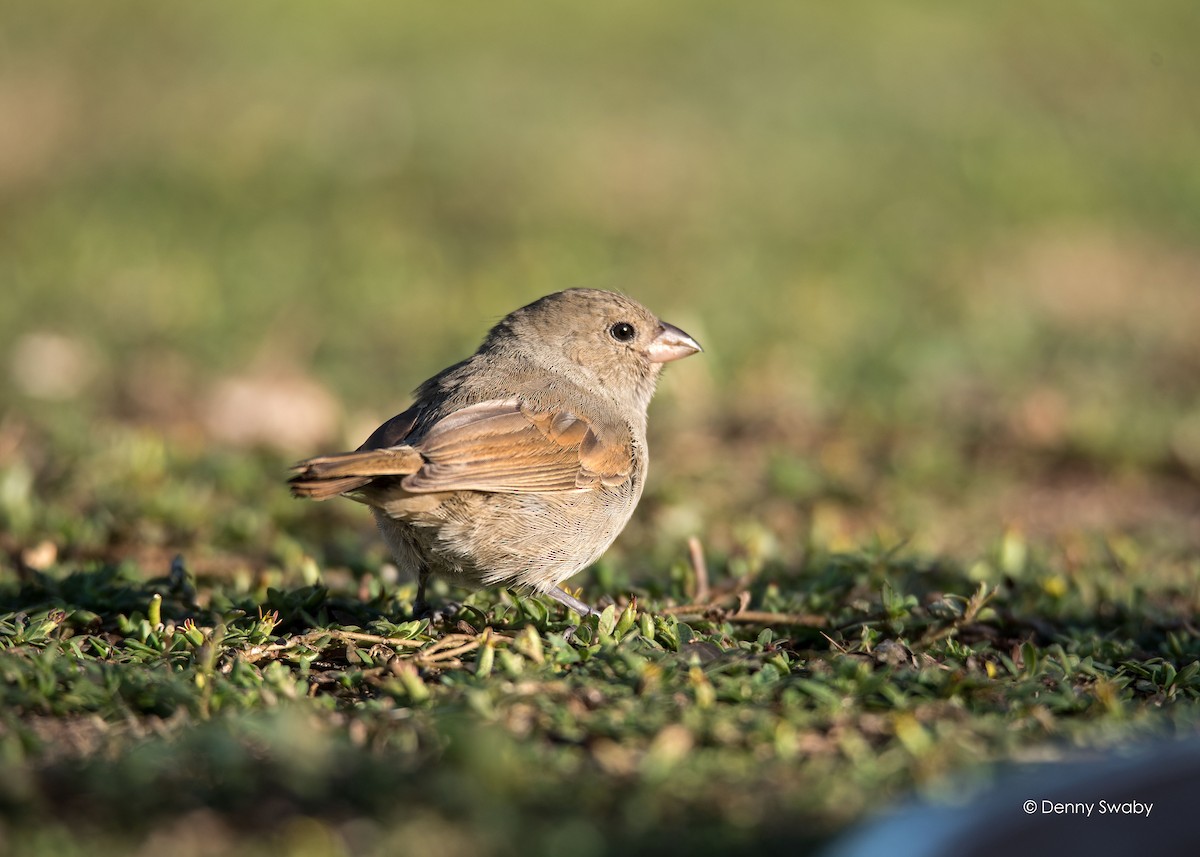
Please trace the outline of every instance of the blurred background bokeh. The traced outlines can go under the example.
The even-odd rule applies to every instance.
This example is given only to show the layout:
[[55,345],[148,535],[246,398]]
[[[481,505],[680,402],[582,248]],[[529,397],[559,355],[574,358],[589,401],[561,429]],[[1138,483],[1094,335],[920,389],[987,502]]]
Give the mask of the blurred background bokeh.
[[[698,532],[727,550],[750,531],[788,546],[904,542],[921,551],[967,552],[1011,529],[1037,537],[1106,530],[1195,545],[1200,477],[1200,57],[1193,44],[1200,13],[1184,1],[1131,10],[1119,3],[903,5],[619,3],[549,9],[540,4],[275,4],[4,4],[0,46],[0,255],[3,420],[0,432],[10,550],[54,528],[23,500],[75,491],[80,513],[119,516],[131,487],[158,496],[163,527],[127,535],[131,544],[218,550],[203,519],[242,483],[223,451],[256,450],[272,468],[300,455],[354,446],[429,374],[472,350],[490,323],[514,307],[567,285],[623,289],[700,338],[707,354],[670,370],[651,418],[655,464],[649,507],[625,547]],[[246,476],[229,525],[252,543],[282,520],[342,513],[292,511],[280,490]],[[117,549],[80,523],[74,548]],[[184,479],[178,472],[216,455],[213,473]]]

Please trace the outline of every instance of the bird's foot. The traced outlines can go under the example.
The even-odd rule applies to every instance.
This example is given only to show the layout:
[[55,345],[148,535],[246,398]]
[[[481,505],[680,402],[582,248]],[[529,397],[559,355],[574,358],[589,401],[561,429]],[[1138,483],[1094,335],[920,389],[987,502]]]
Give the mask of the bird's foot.
[[596,610],[580,600],[571,595],[560,587],[557,587],[545,593],[560,603],[579,614],[581,617],[585,618],[590,615],[600,615],[600,611]]
[[462,606],[461,602],[447,601],[435,608],[426,601],[419,600],[414,603],[413,619],[427,619],[431,624],[438,625],[450,622],[460,613]]

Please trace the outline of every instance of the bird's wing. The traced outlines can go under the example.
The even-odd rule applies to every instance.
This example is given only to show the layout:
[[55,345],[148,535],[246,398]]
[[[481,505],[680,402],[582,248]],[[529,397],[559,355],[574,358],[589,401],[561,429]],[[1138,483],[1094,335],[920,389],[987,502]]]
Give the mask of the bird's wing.
[[619,485],[628,480],[632,472],[632,447],[628,437],[601,437],[592,421],[566,410],[535,412],[515,399],[482,402],[456,411],[434,424],[415,446],[426,462],[417,472],[404,478],[401,485],[409,492],[468,490],[501,493],[522,493],[576,490]]

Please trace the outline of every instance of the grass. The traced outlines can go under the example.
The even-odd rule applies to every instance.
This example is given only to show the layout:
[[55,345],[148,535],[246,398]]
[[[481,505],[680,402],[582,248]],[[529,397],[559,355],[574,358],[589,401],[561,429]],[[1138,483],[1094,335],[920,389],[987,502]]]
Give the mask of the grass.
[[[662,2],[548,12],[533,3],[455,11],[377,2],[338,12],[298,4],[167,9],[142,3],[36,12],[5,2],[0,91],[0,282],[0,847],[12,854],[383,854],[427,850],[456,854],[808,851],[909,793],[943,802],[986,783],[995,767],[1195,732],[1200,721],[1200,350],[1195,339],[1200,125],[1191,106],[1200,81],[1187,3],[1164,3],[1131,19],[1119,5],[807,8]],[[612,610],[585,623],[516,592],[438,593],[466,606],[443,626],[410,621],[414,584],[396,577],[363,509],[292,501],[281,482],[291,460],[356,445],[428,375],[466,353],[502,313],[566,284],[623,288],[701,339],[706,354],[671,367],[651,412],[651,482],[633,523],[599,565],[571,582]]]
[[356,852],[387,853],[401,842],[460,851],[559,853],[567,844],[591,853],[683,847],[709,854],[765,844],[801,849],[912,787],[939,795],[944,775],[979,763],[1194,730],[1200,686],[1200,647],[1194,633],[1195,566],[1177,588],[1131,586],[1112,557],[1100,551],[1072,570],[1024,562],[1012,542],[971,573],[886,554],[815,554],[799,569],[763,566],[689,599],[699,583],[689,568],[582,623],[568,639],[567,620],[539,601],[505,593],[471,595],[449,628],[408,620],[414,587],[364,575],[275,570],[241,582],[195,580],[182,563],[150,580],[133,565],[98,567],[60,575],[32,574],[4,600],[21,611],[0,616],[4,680],[4,805],[21,812],[8,834],[18,847],[69,841],[64,825],[115,854],[165,829],[195,849],[201,841],[234,841],[243,849],[277,847],[300,827]]

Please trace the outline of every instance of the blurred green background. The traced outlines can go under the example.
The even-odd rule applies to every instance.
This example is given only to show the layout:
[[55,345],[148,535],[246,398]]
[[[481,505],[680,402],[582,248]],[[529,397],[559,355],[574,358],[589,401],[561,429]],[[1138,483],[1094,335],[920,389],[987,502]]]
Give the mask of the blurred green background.
[[[930,549],[949,549],[964,522],[944,526],[929,506],[958,518],[969,494],[981,527],[1140,526],[1185,508],[1193,519],[1200,462],[1200,157],[1200,58],[1190,45],[1200,13],[1188,2],[1155,4],[1132,15],[1121,3],[830,5],[633,2],[548,9],[538,4],[284,4],[6,4],[0,42],[0,269],[6,425],[85,427],[110,419],[166,431],[172,442],[270,445],[287,457],[358,444],[375,422],[401,410],[416,383],[471,350],[498,316],[551,290],[578,285],[623,289],[702,339],[707,355],[671,370],[655,415],[656,476],[709,489],[729,507],[682,513],[694,529],[744,514],[765,491],[827,501],[833,535],[894,530]],[[1079,509],[1058,500],[1085,494]]]
[[574,285],[624,290],[699,338],[706,354],[670,368],[651,413],[652,479],[642,511],[610,556],[634,580],[658,574],[694,533],[720,558],[751,554],[794,565],[810,550],[883,546],[970,562],[1004,542],[1069,556],[1088,538],[1194,588],[1200,519],[1200,9],[1188,0],[1133,6],[1120,2],[843,4],[681,2],[519,3],[0,3],[0,548],[29,566],[135,558],[160,574],[179,550],[202,572],[260,569],[310,552],[324,564],[382,562],[367,516],[349,504],[295,504],[279,482],[291,459],[355,446],[427,376],[471,351],[494,320],[543,294]]

